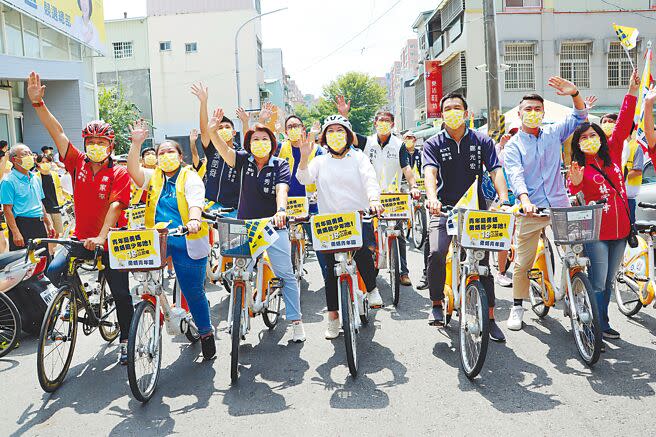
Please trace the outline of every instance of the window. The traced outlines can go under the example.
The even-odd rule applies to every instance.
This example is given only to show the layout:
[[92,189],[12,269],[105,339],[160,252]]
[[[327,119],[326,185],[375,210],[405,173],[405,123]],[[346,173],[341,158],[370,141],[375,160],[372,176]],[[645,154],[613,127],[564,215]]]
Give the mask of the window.
[[47,26],[40,25],[41,45],[42,58],[53,60],[69,60],[69,55],[68,38],[63,34]]
[[256,10],[258,14],[261,14],[261,1],[259,0],[255,0],[254,5]]
[[82,48],[81,44],[76,41],[69,39],[69,48],[72,60],[76,60],[81,61],[82,59]]
[[542,4],[541,0],[505,0],[505,8],[541,8]]
[[27,57],[36,58],[40,58],[40,46],[38,26],[37,21],[27,16],[23,15],[22,19],[23,21],[23,36],[25,55]]
[[257,46],[257,61],[259,66],[263,68],[263,62],[262,47],[262,43],[258,37],[256,42]]
[[563,42],[561,45],[560,60],[560,76],[571,81],[580,88],[590,88],[590,43],[567,43]]
[[21,19],[21,15],[18,11],[11,9],[5,9],[4,13],[7,50],[7,55],[18,56],[24,56],[23,47]]
[[440,14],[441,23],[446,26],[452,22],[460,13],[464,11],[464,0],[448,0],[445,6],[441,9]]
[[460,55],[455,57],[447,63],[442,66],[443,93],[446,94],[455,91],[464,91],[467,86],[467,72],[465,55],[462,51]]
[[160,43],[160,51],[171,51],[171,41],[163,41],[161,42]]
[[[608,87],[627,87],[632,73],[632,66],[626,52],[619,42],[611,42],[609,47],[607,68],[608,74]],[[628,52],[635,66],[638,64],[637,55],[637,49],[635,48]]]
[[504,63],[511,67],[505,73],[505,90],[535,90],[534,63],[535,57],[533,44],[519,43],[505,44]]
[[447,30],[449,42],[452,43],[456,41],[459,38],[463,31],[463,23],[462,16],[461,18],[448,28]]
[[197,43],[195,42],[191,42],[193,43],[185,43],[185,52],[188,53],[196,53],[197,51]]
[[113,47],[114,58],[116,59],[133,58],[133,42],[129,42],[116,42],[112,43]]

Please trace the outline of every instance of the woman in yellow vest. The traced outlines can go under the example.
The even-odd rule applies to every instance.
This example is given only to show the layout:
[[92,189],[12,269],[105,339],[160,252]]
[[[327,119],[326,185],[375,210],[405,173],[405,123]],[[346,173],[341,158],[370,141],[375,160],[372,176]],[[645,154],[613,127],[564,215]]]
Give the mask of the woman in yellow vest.
[[[50,155],[40,154],[36,160],[38,170],[37,175],[41,180],[45,197],[43,201],[47,214],[49,215],[56,233],[56,238],[63,235],[63,226],[61,213],[60,211],[65,202],[65,197],[62,189],[60,177],[56,170],[53,172],[53,159]],[[49,245],[51,253],[53,253],[56,245]]]
[[167,256],[171,256],[180,287],[201,336],[202,354],[208,360],[215,356],[216,350],[208,303],[204,290],[207,259],[210,252],[208,225],[201,220],[205,189],[201,179],[191,167],[183,166],[183,152],[178,142],[167,140],[156,147],[158,167],[153,170],[142,167],[139,161],[139,151],[148,134],[145,122],[139,121],[131,127],[132,144],[128,156],[128,172],[136,185],[147,191],[145,222],[146,228],[153,228],[156,223],[168,223],[168,229],[174,229],[185,225],[190,233],[184,237],[169,237],[167,241]]

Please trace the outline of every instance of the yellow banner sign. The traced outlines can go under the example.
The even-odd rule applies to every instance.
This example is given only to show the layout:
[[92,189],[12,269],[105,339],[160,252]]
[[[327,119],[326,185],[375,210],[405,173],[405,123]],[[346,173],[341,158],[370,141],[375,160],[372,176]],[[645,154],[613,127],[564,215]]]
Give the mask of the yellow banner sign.
[[287,205],[287,216],[290,218],[303,218],[309,216],[309,202],[307,197],[289,197]]
[[381,202],[384,208],[383,216],[381,217],[391,219],[409,219],[412,217],[411,210],[411,204],[410,195],[407,193],[385,193],[381,195]]
[[313,216],[311,220],[313,239],[313,246],[316,251],[343,250],[358,248],[362,246],[361,218],[359,213],[351,212],[352,213],[325,214]]
[[108,236],[110,267],[114,269],[144,269],[161,267],[160,243],[159,232],[153,229],[148,229],[144,230],[111,231]]
[[128,228],[133,229],[145,228],[145,219],[146,207],[140,207],[138,208],[134,208],[127,211]]
[[475,210],[469,210],[459,213],[464,214],[463,221],[463,234],[461,238],[461,243],[463,247],[472,247],[491,250],[507,250],[510,248],[511,240],[514,228],[514,218],[513,214]]

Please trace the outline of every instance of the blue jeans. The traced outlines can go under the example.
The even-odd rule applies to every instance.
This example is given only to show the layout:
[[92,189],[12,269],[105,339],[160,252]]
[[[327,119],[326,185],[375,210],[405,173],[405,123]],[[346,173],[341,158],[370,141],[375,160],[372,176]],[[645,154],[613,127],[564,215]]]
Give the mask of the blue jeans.
[[632,224],[635,223],[636,200],[635,198],[628,198],[628,207],[630,216],[630,220]]
[[167,256],[171,257],[181,291],[184,296],[199,332],[202,336],[212,332],[209,307],[204,288],[204,282],[206,273],[207,257],[197,260],[192,259],[188,256],[185,237],[169,237],[167,240]]
[[600,325],[602,332],[610,329],[608,313],[608,309],[617,271],[622,260],[626,244],[626,239],[618,240],[604,240],[585,244],[585,251],[590,260],[591,265],[589,271],[590,280],[597,300],[600,318]]
[[283,296],[286,308],[286,319],[292,321],[301,320],[300,295],[293,269],[291,258],[291,245],[289,239],[288,231],[285,229],[277,231],[279,236],[278,240],[266,249],[274,272],[277,277],[283,280]]

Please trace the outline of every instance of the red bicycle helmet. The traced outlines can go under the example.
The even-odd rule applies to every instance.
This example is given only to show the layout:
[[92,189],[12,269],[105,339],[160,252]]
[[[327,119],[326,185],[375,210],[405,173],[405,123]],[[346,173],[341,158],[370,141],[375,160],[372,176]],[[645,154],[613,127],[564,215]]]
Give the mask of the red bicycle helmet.
[[95,120],[88,123],[85,127],[82,132],[82,137],[85,139],[89,137],[95,137],[104,138],[112,142],[113,142],[115,138],[115,134],[112,126],[108,123],[102,120]]

